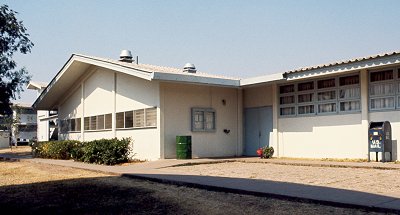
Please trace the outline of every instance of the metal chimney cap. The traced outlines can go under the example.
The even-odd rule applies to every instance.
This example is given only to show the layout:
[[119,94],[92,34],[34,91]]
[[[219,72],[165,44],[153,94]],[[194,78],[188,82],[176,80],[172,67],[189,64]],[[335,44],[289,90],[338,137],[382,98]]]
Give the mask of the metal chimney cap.
[[120,58],[132,58],[132,55],[130,50],[122,50],[120,54]]
[[187,63],[184,65],[183,72],[192,73],[196,73],[196,69],[194,64],[190,63]]
[[191,63],[187,63],[184,65],[184,69],[195,69],[195,65]]

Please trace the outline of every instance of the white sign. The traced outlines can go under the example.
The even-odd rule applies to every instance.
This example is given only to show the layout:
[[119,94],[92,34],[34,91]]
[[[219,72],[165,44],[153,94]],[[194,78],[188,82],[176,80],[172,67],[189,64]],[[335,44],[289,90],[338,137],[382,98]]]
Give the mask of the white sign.
[[370,147],[373,148],[381,148],[381,141],[377,140],[371,140],[371,144]]

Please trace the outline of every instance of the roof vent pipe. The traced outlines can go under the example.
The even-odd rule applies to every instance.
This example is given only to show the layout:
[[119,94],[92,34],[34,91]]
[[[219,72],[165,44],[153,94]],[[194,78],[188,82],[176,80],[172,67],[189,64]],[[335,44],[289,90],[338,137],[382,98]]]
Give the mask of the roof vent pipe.
[[132,63],[133,62],[133,58],[130,50],[122,50],[120,54],[120,58],[119,61],[124,62]]
[[192,73],[196,73],[196,69],[194,64],[190,63],[187,63],[184,65],[183,72]]

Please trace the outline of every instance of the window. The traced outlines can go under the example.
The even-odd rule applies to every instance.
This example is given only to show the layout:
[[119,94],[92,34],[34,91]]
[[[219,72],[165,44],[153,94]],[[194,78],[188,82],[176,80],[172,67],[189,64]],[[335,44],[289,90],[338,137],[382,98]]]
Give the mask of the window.
[[292,84],[290,85],[280,86],[280,94],[293,93],[294,93],[295,89],[294,91],[294,85]]
[[[111,114],[107,114],[103,115],[104,114],[100,115],[87,117],[84,118],[84,130],[87,131],[93,131],[98,130],[111,129],[112,123],[111,124],[112,119],[112,115]],[[81,118],[77,118],[76,120],[75,118],[75,130],[73,131],[80,131],[81,129]]]
[[361,109],[361,105],[360,100],[361,96],[360,91],[360,86],[359,75],[353,75],[351,76],[340,77],[339,80],[339,112],[345,112],[360,111]]
[[97,125],[96,129],[99,130],[103,130],[104,128],[104,115],[98,115],[97,118]]
[[75,132],[80,132],[81,128],[81,118],[77,118],[73,119],[69,119],[67,120],[67,124],[69,124],[68,131]]
[[336,91],[332,90],[334,91],[329,91],[319,92],[318,95],[318,101],[331,100],[335,100],[336,98]]
[[70,119],[68,120],[70,125],[69,131],[75,131],[75,119]]
[[308,105],[304,106],[299,106],[298,109],[298,114],[301,115],[306,114],[310,114],[315,113],[314,110],[314,105]]
[[295,85],[293,84],[288,85],[280,86],[280,95],[281,93],[280,100],[280,115],[283,116],[288,116],[295,115]]
[[85,117],[84,120],[84,129],[85,131],[90,130],[90,117]]
[[76,118],[75,121],[75,131],[81,131],[81,118]]
[[215,118],[216,118],[214,109],[208,108],[192,108],[192,131],[203,131],[210,132],[215,131],[216,124],[215,123]]
[[129,111],[125,112],[125,128],[129,128],[133,127],[133,111]]
[[304,91],[313,90],[314,88],[314,82],[312,81],[309,82],[301,83],[298,84],[298,89],[299,93],[300,91]]
[[298,103],[304,103],[313,102],[314,100],[314,93],[310,93],[306,94],[302,94],[298,95]]
[[120,113],[116,113],[116,128],[124,128],[124,112],[118,112]]
[[379,71],[374,72],[370,72],[369,98],[369,106],[370,110],[379,110],[396,109],[396,94],[400,95],[399,91],[400,89],[396,90],[396,86],[398,88],[399,83],[398,79],[394,79],[394,69]]
[[106,114],[105,117],[105,129],[112,129],[112,114]]
[[134,127],[144,127],[145,125],[144,121],[145,119],[144,109],[139,109],[141,110],[135,110],[134,113],[134,118],[135,122],[134,123]]
[[331,78],[331,79],[324,80],[320,80],[316,83],[318,83],[318,89],[322,89],[335,87],[335,78]]
[[149,127],[153,127],[157,125],[157,108],[147,108],[146,111],[146,126]]
[[361,111],[361,105],[360,98],[361,98],[359,74],[349,75],[313,81],[302,82],[288,85],[279,86],[279,94],[280,116],[299,116],[321,114],[327,114],[352,112]]
[[97,118],[96,116],[91,116],[90,119],[90,130],[96,130]]
[[386,70],[384,71],[374,72],[370,74],[370,82],[384,81],[388,80],[392,80],[393,78],[393,70]]
[[360,101],[358,100],[354,100],[356,101],[348,101],[340,102],[340,110],[341,112],[346,111],[356,111],[361,109],[360,105]]
[[[139,109],[131,111],[121,112],[117,113],[116,115],[117,125],[116,123],[116,128],[137,128],[156,127],[157,125],[157,108],[155,107],[153,108]],[[111,119],[111,114],[110,117]]]

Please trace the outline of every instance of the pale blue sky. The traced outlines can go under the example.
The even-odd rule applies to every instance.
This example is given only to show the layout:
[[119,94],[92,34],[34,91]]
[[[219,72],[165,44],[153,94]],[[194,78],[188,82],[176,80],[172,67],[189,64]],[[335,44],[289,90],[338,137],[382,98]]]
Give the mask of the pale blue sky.
[[[1,1],[19,13],[18,18],[23,21],[35,45],[30,55],[16,56],[19,66],[25,66],[37,81],[50,81],[73,53],[77,53],[117,59],[121,49],[130,49],[134,55],[139,55],[139,62],[143,63],[180,68],[187,62],[194,63],[199,71],[237,77],[251,77],[286,71],[296,68],[396,50],[400,50],[400,0],[361,0],[345,1],[341,0],[327,1],[316,0],[270,1],[235,1],[231,0],[209,1],[204,0],[190,1],[132,1],[113,0],[105,1],[64,0],[62,1],[26,0]],[[33,102],[36,94],[27,90],[22,97],[23,102]]]

